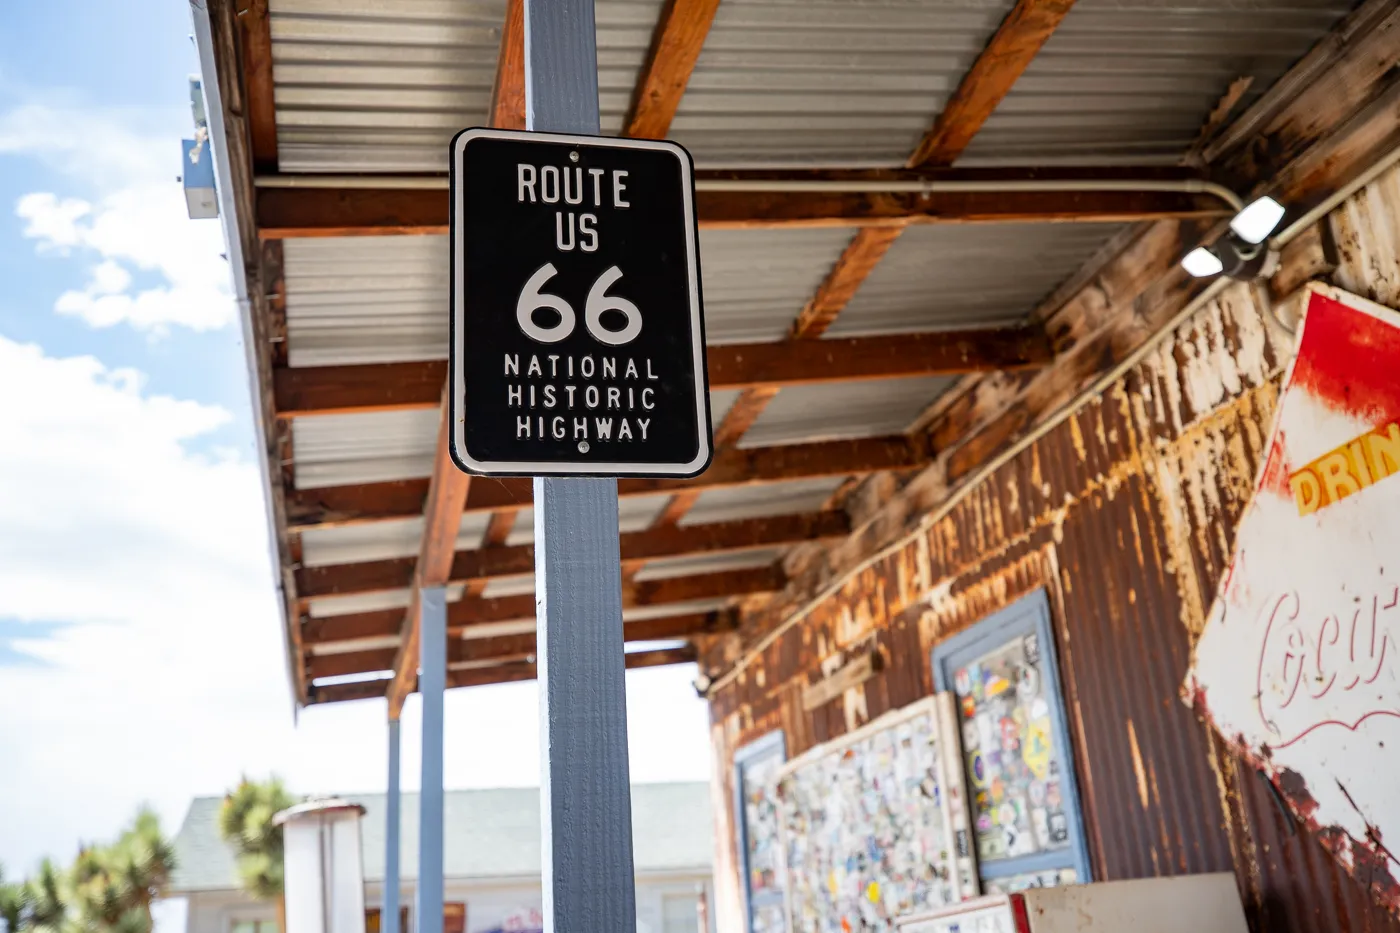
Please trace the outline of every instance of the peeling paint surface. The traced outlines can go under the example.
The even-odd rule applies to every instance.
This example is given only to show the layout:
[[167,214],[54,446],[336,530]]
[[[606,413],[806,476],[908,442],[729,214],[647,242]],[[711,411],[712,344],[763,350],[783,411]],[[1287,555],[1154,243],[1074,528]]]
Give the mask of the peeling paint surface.
[[1400,431],[1372,433],[1400,422],[1400,313],[1338,290],[1315,286],[1303,320],[1298,355],[1284,383],[1270,447],[1251,503],[1240,524],[1234,553],[1197,646],[1186,689],[1223,734],[1273,779],[1295,812],[1385,905],[1400,908],[1400,866],[1391,847],[1400,841],[1400,484]]
[[[1333,853],[1350,835],[1303,819],[1259,769],[1265,762],[1243,754],[1180,698],[1181,687],[1269,447],[1283,370],[1293,354],[1293,341],[1273,321],[1267,290],[1238,283],[1196,312],[1113,386],[996,470],[944,516],[889,544],[780,619],[750,617],[705,660],[707,674],[726,677],[710,696],[720,776],[736,748],[773,729],[782,729],[793,756],[932,693],[931,650],[935,645],[1038,588],[1049,594],[1094,877],[1105,880],[1234,870],[1251,928],[1258,933],[1400,933],[1400,921],[1367,887],[1380,868],[1372,849],[1361,849],[1350,873]],[[1374,298],[1400,286],[1396,252],[1400,170],[1364,190],[1328,219],[1343,253],[1337,283]],[[862,686],[862,701],[843,696],[809,712],[802,708],[803,690],[820,679],[823,657],[878,649],[887,663]],[[738,904],[737,880],[718,867],[715,878],[724,905]],[[725,905],[716,913],[722,933],[740,933],[742,918]],[[728,824],[716,845],[734,837]]]

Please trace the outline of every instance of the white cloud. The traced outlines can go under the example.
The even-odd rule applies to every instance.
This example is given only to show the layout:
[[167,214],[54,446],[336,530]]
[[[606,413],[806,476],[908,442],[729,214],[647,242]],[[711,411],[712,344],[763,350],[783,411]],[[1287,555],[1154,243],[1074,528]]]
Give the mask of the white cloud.
[[[178,137],[143,136],[106,115],[80,110],[28,105],[0,115],[0,153],[33,157],[73,178],[74,184],[94,189],[91,200],[42,190],[24,195],[16,204],[16,213],[25,223],[22,235],[35,241],[39,255],[91,256],[106,277],[89,281],[87,288],[67,291],[56,301],[55,310],[101,328],[124,324],[159,335],[174,325],[200,331],[221,328],[233,322],[235,316],[220,224],[212,220],[189,220],[182,190],[175,178],[181,163]],[[143,287],[134,284],[132,270],[152,273],[164,282]],[[114,268],[126,273],[125,285],[116,290]]]
[[[0,397],[17,401],[0,409],[0,618],[67,626],[34,625],[41,637],[23,640],[24,653],[47,660],[48,666],[0,667],[0,789],[0,859],[17,875],[44,853],[69,858],[80,839],[99,839],[115,831],[141,801],[153,802],[173,832],[192,795],[221,793],[243,773],[280,772],[301,792],[382,789],[385,779],[384,704],[365,702],[306,710],[293,729],[259,476],[249,462],[194,454],[188,444],[229,422],[221,408],[151,394],[138,371],[107,368],[91,357],[56,358],[0,336]],[[538,776],[537,703],[533,683],[450,692],[447,704],[446,780],[450,787],[534,784]],[[707,712],[688,684],[693,667],[636,671],[629,675],[633,776],[639,780],[705,779],[709,764]],[[404,784],[416,788],[421,725],[415,700],[404,713]]]

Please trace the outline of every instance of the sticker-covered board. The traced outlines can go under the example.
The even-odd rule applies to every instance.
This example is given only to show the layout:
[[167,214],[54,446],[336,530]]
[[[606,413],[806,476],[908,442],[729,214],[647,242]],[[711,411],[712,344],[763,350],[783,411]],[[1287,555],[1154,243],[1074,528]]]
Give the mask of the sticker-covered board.
[[1299,816],[1383,904],[1400,908],[1400,865],[1393,856],[1400,833],[1400,607],[1400,313],[1328,286],[1312,285],[1299,335],[1297,354],[1283,383],[1266,460],[1237,532],[1235,551],[1197,646],[1185,689],[1225,738],[1273,780]]
[[899,916],[958,901],[962,885],[950,811],[936,699],[932,697],[878,719],[843,739],[813,749],[784,767],[777,781],[790,928],[801,933],[851,933],[862,930],[889,932]]

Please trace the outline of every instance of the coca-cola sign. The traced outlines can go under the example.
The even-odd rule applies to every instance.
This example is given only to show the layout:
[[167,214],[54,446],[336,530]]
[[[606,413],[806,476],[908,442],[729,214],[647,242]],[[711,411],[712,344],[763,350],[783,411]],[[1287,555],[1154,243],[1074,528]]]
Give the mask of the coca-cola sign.
[[1197,646],[1186,688],[1220,732],[1274,780],[1296,810],[1349,867],[1370,878],[1382,863],[1396,877],[1395,841],[1400,839],[1400,794],[1395,793],[1400,770],[1400,313],[1333,288],[1313,285],[1300,327],[1297,354],[1284,379],[1267,456],[1237,533],[1236,548]]

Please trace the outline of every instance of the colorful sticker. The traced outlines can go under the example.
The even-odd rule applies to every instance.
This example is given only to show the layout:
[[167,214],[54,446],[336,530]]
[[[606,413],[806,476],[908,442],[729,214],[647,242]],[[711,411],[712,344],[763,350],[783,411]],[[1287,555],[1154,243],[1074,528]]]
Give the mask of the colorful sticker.
[[980,742],[979,731],[975,722],[965,722],[962,728],[964,752],[969,752],[977,750],[980,746]]
[[1021,751],[1022,758],[1030,772],[1038,779],[1044,780],[1049,772],[1051,753],[1049,729],[1049,720],[1035,720],[1028,729]]
[[1013,717],[1005,717],[1000,720],[1000,732],[1001,748],[1005,751],[1014,752],[1020,741],[1019,728]]
[[1043,697],[1038,697],[1030,704],[1030,714],[1032,719],[1042,719],[1048,717],[1049,709],[1047,701]]
[[1049,836],[1052,844],[1060,844],[1068,841],[1068,823],[1066,815],[1062,812],[1058,812],[1049,815],[1048,821],[1049,825]]
[[954,676],[954,686],[956,694],[960,697],[968,695],[971,691],[971,681],[968,670],[965,667],[957,671]]
[[989,669],[984,676],[983,685],[983,693],[985,697],[990,698],[996,697],[1010,689],[1011,683],[997,671]]
[[1022,640],[1023,657],[1026,663],[1030,665],[1039,665],[1040,656],[1038,642],[1038,636],[1035,632],[1025,636]]
[[983,788],[987,787],[988,781],[987,769],[981,753],[974,752],[969,759],[969,777],[976,788]]
[[1039,694],[1039,671],[1034,667],[1028,665],[1020,668],[1017,685],[1017,695],[1023,702],[1032,700]]
[[976,701],[981,701],[983,698],[983,687],[981,666],[977,664],[973,664],[967,669],[969,674],[972,698]]

